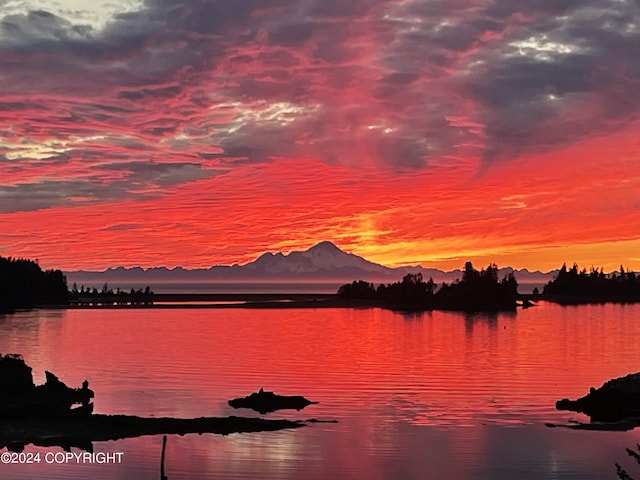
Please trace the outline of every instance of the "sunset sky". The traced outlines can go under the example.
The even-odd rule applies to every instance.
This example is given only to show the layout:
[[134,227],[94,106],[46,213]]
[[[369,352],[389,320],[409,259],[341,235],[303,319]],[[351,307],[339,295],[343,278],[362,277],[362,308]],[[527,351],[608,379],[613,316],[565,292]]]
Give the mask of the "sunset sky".
[[300,250],[329,239],[342,249],[388,265],[420,264],[447,270],[461,267],[465,260],[546,271],[574,261],[585,267],[640,269],[640,5],[635,0],[349,0],[104,0],[0,0],[0,255],[36,259],[46,268],[102,270],[112,266],[180,266],[191,268],[251,261],[263,252]]

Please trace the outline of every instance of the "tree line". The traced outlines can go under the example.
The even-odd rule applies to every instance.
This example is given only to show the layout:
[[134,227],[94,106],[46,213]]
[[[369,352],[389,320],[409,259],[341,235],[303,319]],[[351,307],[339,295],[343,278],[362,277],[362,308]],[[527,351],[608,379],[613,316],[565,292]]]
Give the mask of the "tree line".
[[96,287],[90,288],[86,288],[82,284],[79,290],[75,282],[71,289],[70,303],[77,306],[98,305],[149,305],[153,304],[153,292],[149,286],[137,289],[131,288],[130,291],[122,290],[118,287],[115,290],[106,283],[105,283],[100,291]]
[[105,284],[102,289],[81,287],[79,290],[76,285],[69,291],[66,277],[61,270],[42,270],[37,262],[29,259],[5,257],[0,257],[0,312],[11,312],[17,309],[26,309],[41,305],[103,305],[112,304],[149,305],[153,303],[153,293],[148,285],[145,289],[125,291],[118,289],[114,290]]
[[498,278],[498,268],[496,264],[491,264],[485,269],[479,271],[474,268],[471,262],[466,262],[461,279],[448,284],[443,282],[439,287],[431,278],[425,282],[421,273],[410,273],[404,276],[402,280],[394,283],[376,285],[362,280],[343,285],[338,289],[337,296],[346,299],[366,300],[389,306],[396,306],[401,308],[430,309],[436,308],[441,309],[472,311],[477,310],[506,310],[515,309],[517,297],[517,282],[512,272],[501,279]]
[[564,263],[557,275],[553,280],[546,284],[543,290],[543,295],[549,295],[586,296],[594,298],[623,298],[636,299],[640,298],[640,276],[631,271],[626,270],[621,264],[619,271],[605,274],[603,270],[592,267],[589,272],[584,268],[580,271],[576,262],[569,270]]
[[0,309],[9,310],[20,308],[29,308],[41,304],[66,304],[69,297],[65,275],[59,270],[42,270],[37,262],[28,259],[0,257]]

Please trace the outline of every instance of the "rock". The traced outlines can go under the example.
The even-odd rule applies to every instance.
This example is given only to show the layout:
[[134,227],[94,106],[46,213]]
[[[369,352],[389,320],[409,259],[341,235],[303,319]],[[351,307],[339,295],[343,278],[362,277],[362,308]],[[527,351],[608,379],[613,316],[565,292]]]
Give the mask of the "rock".
[[604,421],[608,422],[617,421],[630,417],[640,417],[640,372],[607,381],[598,389],[591,387],[588,394],[576,400],[563,399],[556,402],[556,409],[561,410],[568,410],[583,413],[591,417],[591,421]]
[[308,400],[302,396],[286,396],[278,395],[273,392],[266,392],[261,388],[258,393],[253,393],[245,397],[233,399],[228,401],[229,405],[234,408],[249,408],[264,414],[281,409],[293,409],[300,410],[311,404],[319,403]]
[[[33,382],[31,369],[24,361],[20,355],[11,355],[0,356],[0,418],[33,417],[54,417],[67,415],[90,414],[92,410],[90,399],[94,397],[94,392],[88,388],[88,382],[83,383],[82,388],[70,388],[60,381],[57,376],[49,372],[45,372],[46,384],[36,386]],[[77,408],[73,408],[75,404],[80,406]]]

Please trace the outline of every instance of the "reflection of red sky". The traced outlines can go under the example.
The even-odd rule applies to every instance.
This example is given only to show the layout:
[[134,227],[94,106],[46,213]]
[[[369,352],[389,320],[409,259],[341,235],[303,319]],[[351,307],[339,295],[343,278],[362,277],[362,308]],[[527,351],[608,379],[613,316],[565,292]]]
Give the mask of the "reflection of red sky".
[[[78,385],[87,377],[96,393],[96,410],[102,412],[181,416],[247,414],[225,406],[228,399],[264,387],[280,393],[301,394],[321,402],[300,412],[279,412],[277,418],[339,418],[338,424],[316,425],[302,431],[250,436],[186,436],[184,441],[170,436],[168,464],[176,468],[190,468],[199,461],[231,462],[209,467],[245,470],[252,467],[246,462],[274,462],[273,469],[302,462],[327,461],[354,475],[370,472],[373,479],[398,457],[396,468],[448,470],[453,478],[474,478],[466,469],[489,456],[510,449],[506,443],[495,453],[497,442],[509,436],[507,428],[502,434],[483,424],[510,422],[529,425],[511,440],[547,449],[546,441],[577,462],[586,458],[571,448],[581,432],[555,432],[551,439],[531,440],[529,428],[542,428],[542,421],[565,421],[580,415],[553,411],[557,398],[580,396],[604,381],[636,370],[640,335],[636,306],[603,305],[567,308],[543,304],[513,316],[479,317],[472,320],[457,314],[440,312],[405,319],[391,312],[379,310],[131,310],[69,310],[36,322],[6,321],[1,325],[0,352],[22,351],[40,383],[46,368],[70,385]],[[142,461],[142,450],[158,457],[160,443],[144,438],[124,448],[130,466]],[[611,463],[611,457],[594,455],[590,461]],[[100,450],[115,451],[120,444],[107,443]],[[418,454],[412,451],[421,447],[429,451]]]
[[70,385],[78,385],[87,377],[96,393],[96,406],[99,412],[133,413],[182,416],[231,413],[225,401],[263,387],[288,394],[300,393],[322,402],[309,413],[322,416],[351,416],[363,408],[375,415],[389,408],[411,423],[477,423],[479,418],[506,421],[518,419],[521,413],[548,418],[553,415],[555,399],[580,396],[607,379],[637,370],[635,353],[640,347],[640,332],[634,332],[636,307],[603,305],[574,309],[543,305],[511,317],[465,319],[461,314],[436,312],[421,319],[405,319],[383,310],[286,310],[219,310],[141,310],[67,311],[63,320],[53,318],[39,325],[37,335],[26,329],[23,341],[17,332],[12,335],[11,345],[0,344],[1,352],[20,351],[34,368],[35,381],[42,382],[44,369],[49,369]]
[[239,167],[226,174],[166,190],[163,196],[155,200],[70,207],[0,215],[4,233],[1,254],[37,258],[44,266],[68,269],[101,269],[117,265],[206,267],[216,264],[245,263],[265,251],[304,249],[319,241],[329,238],[343,249],[383,264],[419,263],[446,269],[459,268],[468,258],[480,265],[491,263],[546,270],[556,268],[564,261],[615,269],[621,263],[637,269],[640,224],[634,192],[640,191],[640,173],[637,160],[638,143],[630,128],[626,133],[600,138],[550,154],[531,156],[507,163],[485,164],[469,159],[437,163],[427,170],[390,172],[371,167],[357,169],[323,164],[312,160],[280,160],[267,164]]

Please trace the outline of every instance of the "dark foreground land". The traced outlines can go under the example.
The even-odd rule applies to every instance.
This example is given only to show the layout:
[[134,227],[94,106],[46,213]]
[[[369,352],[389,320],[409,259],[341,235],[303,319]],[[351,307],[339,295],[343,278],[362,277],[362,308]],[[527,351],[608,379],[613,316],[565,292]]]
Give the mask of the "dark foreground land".
[[296,421],[238,417],[205,417],[188,419],[166,418],[152,418],[124,415],[89,415],[75,418],[69,417],[42,419],[33,418],[4,420],[0,426],[0,448],[7,448],[13,451],[20,451],[28,444],[39,446],[49,446],[76,447],[89,449],[92,441],[105,441],[149,435],[171,434],[208,433],[225,435],[237,433],[259,432],[298,428],[305,426],[304,422]]
[[[5,447],[20,452],[29,443],[41,446],[51,446],[56,445],[68,448],[72,446],[90,449],[92,441],[104,441],[148,435],[170,434],[205,433],[223,434],[268,431],[300,427],[305,424],[300,421],[277,420],[237,417],[204,417],[188,419],[166,418],[149,418],[127,415],[92,415],[93,405],[90,400],[95,395],[88,387],[88,381],[84,382],[82,388],[69,388],[52,373],[46,372],[47,382],[41,386],[33,383],[32,370],[18,353],[0,356],[0,449]],[[80,407],[74,408],[79,403]]]

